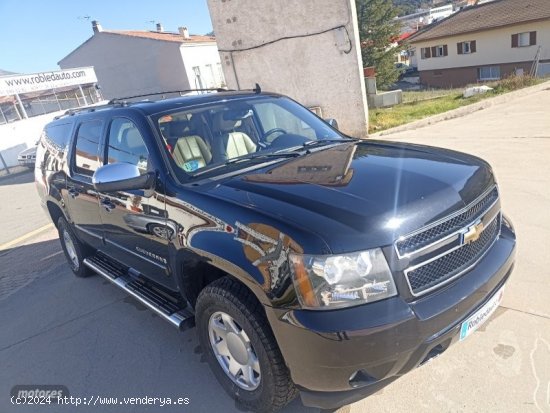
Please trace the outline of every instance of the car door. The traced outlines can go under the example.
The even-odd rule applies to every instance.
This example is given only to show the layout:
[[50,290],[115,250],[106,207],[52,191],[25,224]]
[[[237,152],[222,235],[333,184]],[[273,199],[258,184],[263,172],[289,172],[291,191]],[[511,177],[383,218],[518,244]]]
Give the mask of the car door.
[[103,119],[92,119],[79,122],[76,128],[75,137],[71,148],[69,173],[67,177],[67,189],[63,197],[66,203],[70,219],[78,237],[84,242],[97,249],[101,246],[103,241],[102,224],[99,212],[99,197],[92,184],[92,175],[99,166],[99,146],[104,125]]
[[[167,259],[169,239],[176,235],[174,230],[170,230],[167,226],[164,198],[160,202],[154,190],[129,190],[99,194],[100,212],[105,238],[105,252],[120,262],[131,267],[162,285],[174,289],[173,280],[167,275],[168,264]],[[143,174],[153,169],[150,153],[142,133],[134,121],[126,117],[113,117],[107,131],[104,158],[104,164],[119,163],[129,163],[137,166]]]

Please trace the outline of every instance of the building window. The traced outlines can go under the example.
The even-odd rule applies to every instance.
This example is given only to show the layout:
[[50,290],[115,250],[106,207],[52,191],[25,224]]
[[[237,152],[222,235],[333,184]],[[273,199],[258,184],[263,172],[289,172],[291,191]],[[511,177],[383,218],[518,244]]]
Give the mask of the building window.
[[217,63],[216,66],[217,66],[218,76],[218,81],[221,87],[225,86],[225,81],[222,67],[221,63]]
[[484,66],[486,67],[481,67],[477,69],[478,73],[478,80],[498,80],[501,78],[500,75],[500,66]]
[[536,41],[537,33],[536,31],[524,32],[511,35],[511,44],[512,48],[522,47],[526,47],[536,45]]
[[193,70],[195,77],[195,88],[198,89],[205,89],[201,75],[200,67],[198,66],[196,66],[191,69]]
[[426,59],[432,57],[443,57],[448,55],[448,50],[447,45],[440,45],[436,46],[423,48],[421,48],[421,57],[422,59]]
[[476,51],[476,42],[475,40],[473,41],[466,41],[457,43],[457,54],[468,54],[475,53]]

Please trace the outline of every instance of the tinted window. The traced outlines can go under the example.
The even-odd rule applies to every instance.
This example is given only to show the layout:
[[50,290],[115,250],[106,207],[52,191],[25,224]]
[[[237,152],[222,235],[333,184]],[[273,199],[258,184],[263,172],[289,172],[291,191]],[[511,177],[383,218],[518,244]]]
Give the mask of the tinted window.
[[137,165],[141,173],[145,173],[147,169],[148,157],[148,152],[142,136],[136,126],[131,120],[124,118],[115,118],[111,124],[109,134],[107,152],[107,163],[127,163]]
[[99,165],[98,150],[102,129],[103,122],[96,120],[95,121],[83,122],[79,127],[76,140],[75,161],[74,165],[77,173],[91,176],[98,167]]
[[72,123],[68,123],[64,124],[49,125],[45,127],[43,134],[44,139],[47,141],[48,145],[53,147],[59,150],[64,150],[68,143],[70,138],[70,134],[72,129]]

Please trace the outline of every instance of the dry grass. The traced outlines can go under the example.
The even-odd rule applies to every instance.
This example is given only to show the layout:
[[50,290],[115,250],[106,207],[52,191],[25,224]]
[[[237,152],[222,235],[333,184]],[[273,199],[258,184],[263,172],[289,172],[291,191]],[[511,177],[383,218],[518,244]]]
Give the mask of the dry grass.
[[527,76],[516,76],[514,75],[499,81],[486,84],[494,89],[484,94],[473,96],[469,98],[464,98],[463,95],[464,88],[458,89],[438,89],[422,91],[411,91],[403,92],[403,103],[389,108],[379,109],[374,109],[369,111],[369,133],[373,133],[451,110],[480,101],[497,95],[537,84],[543,80]]

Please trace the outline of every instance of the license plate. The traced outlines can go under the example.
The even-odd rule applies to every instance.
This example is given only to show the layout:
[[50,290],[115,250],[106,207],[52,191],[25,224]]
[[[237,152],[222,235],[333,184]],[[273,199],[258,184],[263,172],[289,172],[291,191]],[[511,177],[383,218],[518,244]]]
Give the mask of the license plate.
[[495,293],[491,299],[482,307],[471,316],[467,320],[462,323],[460,333],[460,340],[463,340],[471,334],[480,327],[483,323],[487,321],[493,313],[498,307],[502,299],[504,289],[504,285],[500,290]]

